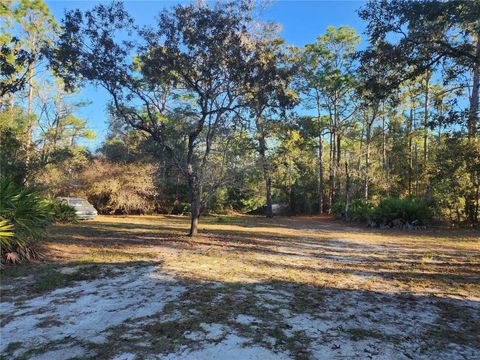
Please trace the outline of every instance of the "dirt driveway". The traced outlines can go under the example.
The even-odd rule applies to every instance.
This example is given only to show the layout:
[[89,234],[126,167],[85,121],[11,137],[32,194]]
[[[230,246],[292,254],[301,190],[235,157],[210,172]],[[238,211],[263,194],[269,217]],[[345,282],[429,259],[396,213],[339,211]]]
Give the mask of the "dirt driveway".
[[372,231],[324,218],[280,218],[270,221],[256,217],[214,217],[203,219],[201,236],[193,241],[183,235],[189,220],[181,217],[143,216],[139,217],[100,217],[94,221],[54,227],[44,249],[47,255],[44,263],[7,269],[2,278],[0,311],[2,315],[0,352],[5,359],[262,359],[477,359],[480,351],[480,234],[470,232],[420,231],[405,233]]

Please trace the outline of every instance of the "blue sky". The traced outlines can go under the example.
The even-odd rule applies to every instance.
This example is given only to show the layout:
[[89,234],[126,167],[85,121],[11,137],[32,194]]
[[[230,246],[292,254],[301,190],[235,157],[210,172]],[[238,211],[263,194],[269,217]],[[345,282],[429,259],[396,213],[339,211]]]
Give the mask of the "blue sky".
[[[308,1],[302,0],[278,0],[272,2],[270,6],[262,11],[262,19],[267,20],[273,20],[282,25],[282,36],[289,45],[301,46],[313,42],[317,36],[325,32],[326,28],[331,25],[336,27],[346,25],[353,26],[359,34],[363,32],[365,25],[356,13],[357,9],[363,5],[363,1],[332,0],[328,1],[312,0]],[[76,114],[89,122],[89,127],[97,133],[97,139],[89,144],[90,149],[95,149],[103,140],[107,134],[106,113],[106,106],[109,100],[108,95],[103,91],[92,86],[88,86],[81,90],[81,98],[92,102]],[[147,24],[152,23],[156,16],[163,8],[173,6],[180,1],[143,1],[132,0],[125,1],[126,7],[139,24]],[[62,17],[65,9],[76,9],[87,10],[100,1],[46,1],[47,4],[59,22]]]

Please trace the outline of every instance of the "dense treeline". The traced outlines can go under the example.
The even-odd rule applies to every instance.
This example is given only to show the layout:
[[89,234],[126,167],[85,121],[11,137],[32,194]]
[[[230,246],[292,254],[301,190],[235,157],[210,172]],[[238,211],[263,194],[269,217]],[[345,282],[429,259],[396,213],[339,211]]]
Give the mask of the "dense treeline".
[[[433,218],[459,224],[478,224],[480,177],[479,109],[480,55],[480,5],[473,1],[394,1],[368,2],[358,13],[367,22],[366,47],[359,48],[361,35],[349,26],[330,27],[304,47],[289,46],[280,38],[277,24],[259,21],[252,2],[219,3],[214,5],[176,5],[162,12],[156,23],[140,30],[121,4],[98,5],[88,12],[67,11],[64,18],[55,20],[41,1],[9,1],[2,3],[0,137],[2,176],[8,176],[18,184],[42,186],[47,197],[79,195],[86,197],[103,213],[191,213],[192,219],[191,235],[195,235],[200,213],[231,211],[261,213],[271,217],[275,203],[287,214],[335,213],[353,220],[367,220],[385,225],[426,223]],[[75,115],[85,104],[76,100],[77,90],[88,83],[104,88],[109,95],[109,136],[94,153],[86,145],[94,136],[86,120]]]

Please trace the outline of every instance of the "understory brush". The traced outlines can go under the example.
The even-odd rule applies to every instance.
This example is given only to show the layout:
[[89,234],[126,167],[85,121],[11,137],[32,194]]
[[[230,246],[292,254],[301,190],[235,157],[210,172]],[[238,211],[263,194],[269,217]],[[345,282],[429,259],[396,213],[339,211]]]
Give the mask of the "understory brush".
[[78,217],[74,208],[64,202],[56,201],[52,201],[50,204],[53,212],[53,216],[52,221],[58,223],[74,223],[78,222]]
[[349,202],[347,207],[344,202],[337,202],[332,209],[335,216],[352,221],[368,222],[369,226],[396,227],[403,227],[424,226],[431,223],[433,216],[433,204],[431,200],[423,198],[417,199],[411,199],[409,198],[403,199],[395,197],[388,197],[382,199],[376,204],[359,199],[354,199]]
[[11,178],[3,177],[0,180],[0,229],[1,263],[18,263],[24,260],[31,260],[40,257],[36,244],[45,237],[47,228],[53,221],[70,222],[76,220],[76,215],[74,209],[65,204],[53,203],[44,199],[41,192],[38,188],[31,186],[18,185]]

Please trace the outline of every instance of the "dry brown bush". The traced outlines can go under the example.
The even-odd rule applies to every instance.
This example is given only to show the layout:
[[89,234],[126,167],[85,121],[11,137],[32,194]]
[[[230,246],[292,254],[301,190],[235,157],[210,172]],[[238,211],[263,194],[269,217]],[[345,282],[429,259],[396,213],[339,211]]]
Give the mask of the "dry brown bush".
[[140,163],[124,164],[113,163],[102,160],[95,160],[92,164],[84,169],[79,177],[82,188],[81,192],[97,209],[101,213],[107,214],[120,213],[132,214],[137,213],[148,213],[154,210],[156,190],[154,179],[155,170],[153,165]]

